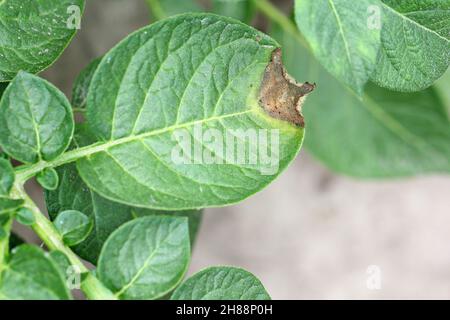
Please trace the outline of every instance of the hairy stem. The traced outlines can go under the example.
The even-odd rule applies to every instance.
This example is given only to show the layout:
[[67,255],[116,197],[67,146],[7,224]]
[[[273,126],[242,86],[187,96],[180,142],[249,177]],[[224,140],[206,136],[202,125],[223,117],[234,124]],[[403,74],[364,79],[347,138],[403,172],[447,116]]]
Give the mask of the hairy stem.
[[64,243],[61,236],[52,223],[45,217],[37,206],[24,190],[23,186],[16,183],[13,193],[25,201],[25,206],[33,212],[35,221],[31,227],[50,250],[56,250],[60,251],[66,255],[72,265],[77,268],[79,272],[88,274],[81,284],[81,288],[88,298],[94,300],[115,300],[117,299],[112,292],[107,289],[87,268],[73,251],[68,247]]
[[268,0],[252,0],[252,1],[256,8],[260,11],[270,19],[282,27],[286,32],[290,34],[301,44],[307,48],[309,48],[308,44],[299,31],[294,23],[282,12]]

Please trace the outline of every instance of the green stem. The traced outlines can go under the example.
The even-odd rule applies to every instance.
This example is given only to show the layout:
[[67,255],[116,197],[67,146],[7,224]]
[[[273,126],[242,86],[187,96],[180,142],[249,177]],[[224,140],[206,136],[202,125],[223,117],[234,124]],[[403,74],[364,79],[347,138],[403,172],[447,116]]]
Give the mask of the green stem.
[[155,20],[161,20],[167,17],[167,15],[160,3],[159,0],[146,0],[147,4],[150,9],[152,16]]
[[309,48],[309,45],[303,37],[299,31],[294,23],[282,12],[268,0],[252,0],[255,7],[270,19],[282,27],[286,32],[290,34],[301,44],[307,48]]
[[56,250],[60,251],[66,255],[72,265],[78,268],[81,273],[87,273],[86,277],[81,285],[83,291],[89,299],[96,300],[115,300],[117,299],[112,292],[107,289],[89,270],[72,250],[64,244],[61,236],[52,223],[42,214],[40,210],[24,190],[23,186],[16,183],[13,194],[25,200],[25,206],[33,212],[35,220],[32,226],[32,228],[50,250]]

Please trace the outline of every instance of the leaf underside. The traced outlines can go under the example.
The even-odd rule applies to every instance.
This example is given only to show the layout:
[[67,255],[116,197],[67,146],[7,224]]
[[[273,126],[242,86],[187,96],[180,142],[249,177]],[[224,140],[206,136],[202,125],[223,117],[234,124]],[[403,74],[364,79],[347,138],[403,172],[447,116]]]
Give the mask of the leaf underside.
[[393,90],[409,92],[422,90],[430,86],[445,73],[450,63],[450,17],[450,0],[437,1],[433,0],[410,1],[392,0],[382,0],[383,24],[381,35],[381,48],[376,69],[371,78],[376,84]]
[[302,0],[296,0],[295,13],[298,27],[308,41],[315,56],[328,71],[358,94],[362,94],[365,85],[374,69],[380,45],[380,30],[376,28],[368,29],[368,9],[373,6],[379,4],[378,0],[361,0],[357,1],[337,0],[324,0],[320,1]]
[[311,153],[334,171],[361,178],[383,178],[435,173],[450,173],[450,125],[448,113],[434,89],[429,89],[416,93],[399,93],[380,88],[372,84],[368,86],[362,100],[357,98],[328,74],[313,57],[290,36],[278,30],[274,30],[273,36],[283,44],[286,57],[291,57],[285,61],[288,70],[300,80],[304,78],[318,83],[317,92],[305,101],[305,117],[308,124],[308,133],[305,143]]

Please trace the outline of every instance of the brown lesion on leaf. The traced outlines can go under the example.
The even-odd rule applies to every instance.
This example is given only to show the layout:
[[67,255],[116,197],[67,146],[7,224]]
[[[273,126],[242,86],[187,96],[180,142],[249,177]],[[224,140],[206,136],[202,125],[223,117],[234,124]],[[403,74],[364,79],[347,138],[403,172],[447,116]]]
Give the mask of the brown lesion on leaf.
[[281,49],[277,48],[272,54],[272,58],[265,71],[260,91],[260,104],[269,115],[277,119],[287,121],[301,127],[304,127],[304,119],[302,113],[302,106],[307,95],[314,90],[316,85],[307,82],[303,83],[297,83],[292,77],[288,75],[282,63],[282,57]]

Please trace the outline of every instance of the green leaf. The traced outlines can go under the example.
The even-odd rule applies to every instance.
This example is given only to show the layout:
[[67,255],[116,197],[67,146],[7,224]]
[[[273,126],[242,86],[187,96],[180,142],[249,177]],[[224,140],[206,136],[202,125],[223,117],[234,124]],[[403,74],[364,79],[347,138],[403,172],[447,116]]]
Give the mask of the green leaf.
[[360,0],[356,1],[340,0],[295,0],[295,14],[298,27],[309,43],[314,54],[321,64],[333,75],[351,88],[358,94],[362,94],[363,89],[375,67],[380,46],[380,28],[368,26],[369,9],[380,4],[378,0]]
[[71,264],[68,258],[67,257],[62,251],[54,250],[49,253],[49,256],[58,267],[61,272],[63,275],[67,275],[68,271],[70,270]]
[[71,103],[74,108],[84,109],[86,106],[86,101],[89,87],[93,76],[102,58],[101,57],[95,59],[80,73],[75,81],[72,93]]
[[78,244],[85,240],[88,236],[92,230],[93,226],[92,220],[87,216],[83,213],[75,210],[68,210],[62,212],[58,215],[54,221],[54,224],[57,230],[59,231],[63,238],[64,243],[69,246],[73,246]]
[[164,216],[153,216],[140,218],[127,223],[114,232],[106,242],[100,256],[97,271],[100,280],[121,299],[156,299],[163,296],[172,290],[179,284],[187,270],[190,258],[190,248],[187,218]]
[[71,299],[70,294],[65,284],[65,281],[57,265],[50,259],[46,255],[42,250],[37,247],[29,245],[22,245],[13,250],[13,254],[11,259],[1,274],[0,291],[0,299],[15,300],[52,300]]
[[48,67],[58,58],[70,42],[76,31],[73,21],[84,8],[85,0],[1,0],[0,5],[0,82],[11,80],[21,70],[36,73]]
[[23,199],[11,199],[11,198],[0,195],[0,214],[6,213],[14,211],[22,206],[24,202]]
[[40,172],[36,177],[37,182],[45,189],[48,190],[54,190],[58,187],[59,179],[58,173],[57,173],[55,169],[51,168],[47,168]]
[[284,46],[285,56],[290,58],[285,61],[289,71],[300,78],[306,78],[318,83],[317,91],[306,102],[304,107],[305,117],[308,124],[308,133],[305,143],[311,153],[334,171],[353,176],[366,178],[381,177],[397,177],[439,172],[447,174],[450,170],[450,126],[447,111],[433,89],[411,94],[397,93],[371,85],[367,89],[362,100],[352,94],[325,71],[304,48],[298,45],[288,34],[275,30],[273,34]]
[[250,23],[255,14],[255,8],[252,1],[246,0],[212,0],[212,12],[225,16],[231,17],[242,21],[246,23]]
[[[87,122],[101,142],[82,151],[85,156],[77,162],[78,171],[88,186],[103,197],[128,205],[165,210],[182,210],[226,205],[236,203],[254,194],[272,182],[298,153],[303,139],[303,129],[291,123],[273,118],[259,104],[259,91],[266,67],[278,45],[274,40],[252,28],[232,19],[209,14],[188,14],[167,19],[140,30],[129,36],[103,58],[92,80],[87,105]],[[269,160],[260,156],[256,164],[248,160],[242,164],[233,156],[223,163],[225,145],[197,141],[198,132],[214,128],[219,137],[231,136],[228,143],[235,150],[238,140],[248,151],[257,149],[261,152],[275,150]],[[183,162],[174,161],[173,155],[177,150],[190,153],[192,144],[203,154],[219,149],[212,164]],[[267,140],[240,138],[238,132],[266,134]],[[182,135],[184,141],[177,140],[176,135]],[[187,141],[189,149],[183,149]],[[276,134],[279,140],[271,139]]]
[[0,196],[8,196],[14,183],[15,176],[13,168],[11,164],[8,160],[0,158]]
[[170,300],[270,300],[270,297],[261,283],[256,277],[249,272],[239,268],[231,267],[210,267],[199,272],[188,279],[180,286],[176,289]]
[[444,74],[450,63],[450,17],[450,0],[443,0],[439,1],[433,0],[410,1],[392,0],[383,0],[383,26],[381,34],[382,47],[378,60],[376,69],[370,78],[379,85],[397,91],[419,91],[428,87]]
[[19,72],[6,90],[0,102],[0,147],[13,158],[26,163],[33,163],[43,160],[51,160],[59,156],[68,147],[73,131],[74,124],[71,107],[65,96],[55,87],[43,79],[25,72]]
[[24,208],[20,208],[16,213],[16,220],[21,224],[29,226],[35,223],[35,218],[33,213],[30,209],[23,207]]

